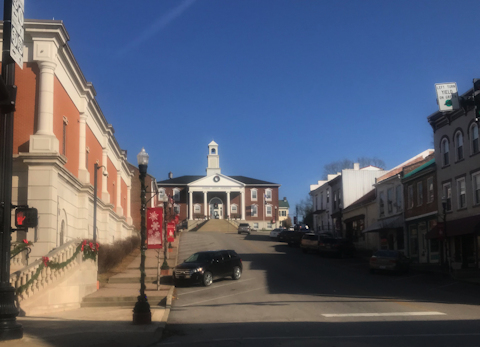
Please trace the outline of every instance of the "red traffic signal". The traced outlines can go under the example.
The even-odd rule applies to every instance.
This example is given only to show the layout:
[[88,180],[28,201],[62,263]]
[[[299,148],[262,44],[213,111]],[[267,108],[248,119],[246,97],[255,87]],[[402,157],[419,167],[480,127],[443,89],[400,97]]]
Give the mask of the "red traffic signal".
[[38,213],[36,208],[17,208],[15,211],[15,223],[16,227],[23,228],[33,228],[37,226],[38,222]]

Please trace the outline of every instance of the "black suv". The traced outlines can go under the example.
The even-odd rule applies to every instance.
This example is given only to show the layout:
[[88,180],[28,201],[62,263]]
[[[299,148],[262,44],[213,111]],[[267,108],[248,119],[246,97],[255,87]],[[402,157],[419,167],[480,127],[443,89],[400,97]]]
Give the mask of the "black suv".
[[218,250],[216,251],[207,251],[195,253],[185,260],[182,264],[178,265],[174,268],[173,275],[174,284],[176,285],[183,282],[200,283],[206,286],[211,285],[215,277],[222,277],[231,276],[235,281],[241,278],[243,268],[242,265],[242,260],[234,250]]

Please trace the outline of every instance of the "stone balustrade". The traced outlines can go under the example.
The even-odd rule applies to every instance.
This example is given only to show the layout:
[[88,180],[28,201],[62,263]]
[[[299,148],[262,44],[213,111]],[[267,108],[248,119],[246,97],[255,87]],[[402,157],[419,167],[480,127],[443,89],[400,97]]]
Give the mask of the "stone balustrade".
[[[59,269],[53,269],[49,267],[44,267],[39,273],[37,278],[24,290],[18,296],[19,302],[31,297],[52,283],[56,282],[65,275],[68,271],[82,263],[82,252],[79,252],[75,258],[67,265]],[[38,270],[44,263],[43,259],[38,259],[38,260],[18,271],[11,274],[10,278],[10,282],[15,289],[16,290],[25,284],[36,275]],[[46,255],[49,259],[49,261],[59,264],[64,263],[72,257],[81,241],[79,240],[73,240],[53,250]]]

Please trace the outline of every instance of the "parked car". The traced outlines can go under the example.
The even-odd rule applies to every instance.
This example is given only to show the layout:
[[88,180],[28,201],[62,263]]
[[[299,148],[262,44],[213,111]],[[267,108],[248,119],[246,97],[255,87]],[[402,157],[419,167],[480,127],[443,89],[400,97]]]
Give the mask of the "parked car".
[[275,239],[277,239],[278,235],[283,231],[283,229],[275,228],[277,229],[273,229],[270,233],[270,238]]
[[243,269],[242,260],[234,250],[219,250],[215,251],[206,251],[194,253],[182,263],[174,267],[173,276],[174,285],[177,285],[183,282],[188,283],[200,283],[206,286],[210,286],[212,283],[214,278],[231,276],[235,280],[240,279]]
[[247,223],[240,223],[238,227],[238,234],[244,233],[248,233],[246,234],[250,235],[251,229],[249,224]]
[[291,232],[285,235],[287,235],[286,243],[287,242],[290,247],[291,245],[291,247],[300,245],[301,240],[304,234],[308,232],[308,230],[300,230],[292,232]]
[[318,247],[320,236],[320,235],[313,233],[308,232],[310,233],[305,233],[302,237],[300,244],[300,247],[305,254],[309,251],[313,251],[317,252],[318,251]]
[[277,237],[277,241],[283,242],[287,242],[288,236],[290,235],[287,235],[294,232],[293,228],[292,230],[288,229],[284,229],[279,233]]
[[373,273],[378,270],[381,271],[406,272],[409,270],[410,264],[410,259],[405,256],[403,252],[394,250],[380,250],[375,252],[370,259],[369,265],[370,267],[370,272]]
[[353,256],[355,252],[355,248],[354,243],[346,239],[333,237],[323,237],[319,243],[318,247],[318,251],[320,255],[335,255],[342,258],[349,256]]

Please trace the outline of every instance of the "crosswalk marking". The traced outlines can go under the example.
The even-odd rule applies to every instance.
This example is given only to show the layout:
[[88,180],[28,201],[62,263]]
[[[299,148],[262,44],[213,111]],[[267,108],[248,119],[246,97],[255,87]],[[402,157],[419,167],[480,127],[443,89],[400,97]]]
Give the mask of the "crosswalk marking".
[[358,313],[336,314],[322,314],[322,316],[330,318],[331,317],[375,317],[398,316],[425,316],[442,315],[446,315],[445,313],[433,311],[428,311],[424,312],[398,312],[376,313]]

